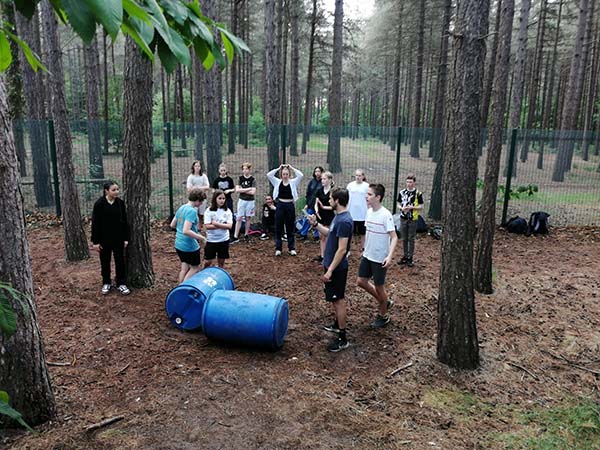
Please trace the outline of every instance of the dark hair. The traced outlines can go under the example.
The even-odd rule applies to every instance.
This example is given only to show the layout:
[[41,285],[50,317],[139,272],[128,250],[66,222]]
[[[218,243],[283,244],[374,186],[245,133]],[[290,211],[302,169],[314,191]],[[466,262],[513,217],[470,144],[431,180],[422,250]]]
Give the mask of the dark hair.
[[373,183],[369,184],[369,188],[371,188],[375,196],[379,196],[380,197],[380,201],[384,201],[383,200],[385,193],[385,188],[382,184],[378,183],[377,184]]
[[116,185],[118,186],[119,185],[115,182],[111,180],[108,180],[107,182],[103,184],[103,192],[105,195],[107,190],[108,191],[109,190],[111,186]]
[[409,179],[415,182],[416,182],[416,177],[414,173],[409,173],[406,178],[407,180]]
[[198,189],[193,189],[189,192],[188,196],[188,200],[193,202],[198,201],[203,201],[207,198],[205,194],[202,190]]
[[[211,200],[211,204],[209,210],[213,211],[217,211],[219,208],[217,204],[217,198],[221,195],[225,195],[223,191],[219,189],[215,189],[212,196]],[[221,208],[227,210],[227,206],[226,201]]]
[[325,171],[323,167],[319,166],[315,166],[313,170],[313,175],[312,173],[313,178],[317,179],[316,178],[315,173],[317,169],[319,169],[321,173],[321,174]]
[[340,187],[336,187],[331,190],[330,196],[335,200],[338,201],[339,204],[343,206],[347,206],[349,201],[349,193],[347,189],[345,188]]
[[200,168],[199,175],[203,175],[203,166],[202,161],[196,160],[192,162],[191,169],[191,174],[194,174],[194,166],[197,162],[198,163],[200,164]]

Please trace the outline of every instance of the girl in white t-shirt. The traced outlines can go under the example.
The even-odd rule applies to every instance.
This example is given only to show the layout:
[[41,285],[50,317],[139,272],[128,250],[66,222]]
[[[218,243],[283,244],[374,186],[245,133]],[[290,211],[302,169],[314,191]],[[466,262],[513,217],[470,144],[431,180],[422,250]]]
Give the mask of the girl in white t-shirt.
[[[203,171],[203,166],[201,161],[195,160],[191,167],[191,172],[188,176],[186,182],[186,188],[188,193],[195,189],[199,189],[207,195],[210,188],[209,181],[207,175]],[[203,222],[202,219],[207,206],[207,202],[206,199],[198,208],[199,222],[200,226]]]
[[233,224],[233,212],[227,208],[225,194],[222,190],[216,189],[213,194],[210,207],[205,212],[204,217],[204,221],[207,237],[207,242],[205,248],[205,268],[211,266],[215,258],[217,258],[218,266],[223,268],[226,259],[229,259],[229,231]]
[[349,199],[348,210],[353,220],[354,226],[354,235],[360,237],[361,249],[364,249],[366,232],[365,221],[368,207],[367,204],[367,194],[369,187],[368,183],[366,183],[366,178],[364,170],[358,168],[355,172],[355,181],[351,182],[346,186],[349,193]]

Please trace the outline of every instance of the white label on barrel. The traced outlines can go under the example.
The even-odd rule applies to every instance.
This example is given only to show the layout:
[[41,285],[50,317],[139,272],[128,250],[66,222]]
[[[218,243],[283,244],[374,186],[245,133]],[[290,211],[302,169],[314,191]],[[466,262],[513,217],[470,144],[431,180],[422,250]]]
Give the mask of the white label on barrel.
[[208,277],[203,280],[203,282],[206,284],[211,287],[213,287],[217,286],[217,282],[214,278],[210,277]]
[[182,323],[182,319],[179,317],[178,316],[175,320],[175,323],[179,325]]

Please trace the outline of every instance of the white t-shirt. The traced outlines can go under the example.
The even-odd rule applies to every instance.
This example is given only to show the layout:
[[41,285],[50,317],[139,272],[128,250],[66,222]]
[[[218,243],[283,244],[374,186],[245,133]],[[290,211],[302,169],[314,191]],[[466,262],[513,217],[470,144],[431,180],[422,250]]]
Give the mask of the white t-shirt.
[[366,232],[365,248],[363,254],[363,256],[373,262],[382,263],[389,253],[391,242],[389,231],[395,231],[392,215],[385,207],[381,206],[376,212],[371,208],[368,209],[365,220]]
[[364,221],[366,216],[368,207],[367,208],[366,198],[369,186],[365,181],[359,184],[355,180],[347,185],[347,189],[349,192],[349,199],[348,210],[354,222],[355,221]]
[[[233,222],[233,215],[231,211],[232,210],[219,208],[215,211],[207,209],[204,214],[204,224],[210,224],[214,220],[218,223],[224,224],[229,222]],[[207,239],[208,242],[217,243],[229,240],[229,230],[224,228],[217,228],[213,229],[206,229]]]

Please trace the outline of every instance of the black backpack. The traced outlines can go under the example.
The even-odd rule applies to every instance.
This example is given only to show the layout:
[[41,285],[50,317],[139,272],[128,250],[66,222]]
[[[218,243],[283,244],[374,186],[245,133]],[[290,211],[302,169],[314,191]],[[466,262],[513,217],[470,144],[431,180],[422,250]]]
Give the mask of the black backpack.
[[538,211],[531,214],[528,226],[529,234],[546,234],[549,232],[548,225],[548,219],[550,214],[542,211]]
[[511,233],[520,234],[528,234],[529,228],[527,221],[525,219],[518,216],[516,216],[509,219],[505,226],[506,230]]
[[428,230],[427,224],[421,215],[419,215],[417,221],[416,232],[419,233],[426,233]]

